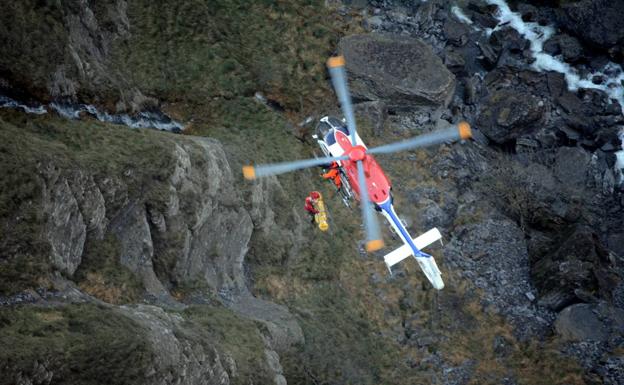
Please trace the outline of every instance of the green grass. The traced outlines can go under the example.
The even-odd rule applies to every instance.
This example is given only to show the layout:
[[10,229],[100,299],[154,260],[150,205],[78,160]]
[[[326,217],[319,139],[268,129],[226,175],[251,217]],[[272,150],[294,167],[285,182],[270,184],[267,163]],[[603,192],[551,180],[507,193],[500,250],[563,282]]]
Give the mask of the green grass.
[[[410,369],[404,365],[400,347],[389,338],[382,336],[382,332],[367,316],[364,304],[334,282],[317,283],[310,293],[290,303],[303,329],[306,343],[291,355],[283,355],[281,360],[289,383],[304,384],[331,384],[335,383],[348,384],[411,384],[420,379],[418,370]],[[302,313],[299,309],[306,309]]]
[[[0,348],[0,385],[16,383],[20,374],[27,378],[35,376],[37,363],[53,373],[51,384],[133,384],[148,383],[149,369],[154,365],[155,349],[159,349],[158,345],[152,346],[144,329],[134,321],[111,308],[89,304],[74,304],[47,308],[31,306],[3,308],[0,314]],[[180,314],[186,321],[173,331],[177,339],[183,343],[200,344],[205,348],[207,357],[211,357],[212,350],[216,349],[223,361],[229,354],[236,363],[236,375],[230,374],[230,384],[245,385],[251,383],[270,383],[272,378],[266,364],[265,347],[258,326],[255,322],[243,319],[221,306],[202,306],[191,306]],[[166,368],[156,367],[164,373]]]
[[86,244],[81,263],[74,275],[75,280],[83,291],[107,302],[116,304],[125,303],[139,302],[144,289],[140,280],[126,267],[121,264],[120,259],[121,251],[119,242],[114,236],[109,234],[103,240],[92,239]]
[[20,307],[4,308],[0,313],[0,347],[0,370],[3,374],[0,378],[0,384],[13,384],[18,382],[17,374],[22,373],[27,377],[33,376],[36,362],[53,372],[52,384],[101,384],[142,383],[145,377],[147,365],[152,356],[151,348],[146,341],[144,333],[133,321],[109,309],[92,305],[72,305],[55,308]]
[[[27,0],[18,2],[3,4],[3,10],[0,14],[0,44],[4,53],[0,56],[0,69],[7,71],[9,76],[16,82],[15,86],[24,86],[43,97],[48,97],[45,87],[49,80],[49,76],[55,72],[60,64],[72,60],[65,48],[68,43],[68,34],[63,22],[63,6],[60,1],[48,1]],[[69,72],[70,77],[75,73]]]
[[204,101],[208,98],[219,97],[228,99],[238,96],[251,96],[256,91],[263,91],[290,108],[299,108],[301,104],[317,98],[319,94],[317,88],[325,77],[324,62],[338,40],[339,23],[336,16],[319,0],[296,1],[286,0],[265,0],[252,2],[243,0],[184,0],[173,3],[142,1],[129,2],[128,11],[132,36],[127,40],[120,39],[114,44],[113,59],[116,68],[126,69],[131,82],[148,94],[171,100]]
[[231,311],[221,306],[193,306],[188,308],[182,313],[186,320],[186,326],[197,331],[200,337],[199,342],[206,344],[206,348],[216,347],[218,351],[229,353],[236,363],[237,375],[230,379],[233,385],[242,385],[252,383],[271,383],[272,379],[266,365],[265,346],[256,323],[252,321],[241,318]]

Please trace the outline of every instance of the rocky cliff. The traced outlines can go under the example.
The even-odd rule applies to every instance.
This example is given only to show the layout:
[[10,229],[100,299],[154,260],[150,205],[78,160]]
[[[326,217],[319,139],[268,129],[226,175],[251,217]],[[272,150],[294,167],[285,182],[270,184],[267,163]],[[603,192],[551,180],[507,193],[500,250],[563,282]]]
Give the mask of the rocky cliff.
[[[72,121],[52,113],[38,115],[0,108],[0,344],[0,384],[100,383],[311,384],[327,383],[562,384],[622,384],[624,228],[621,174],[616,162],[622,124],[621,87],[622,42],[617,14],[621,1],[518,3],[511,10],[504,1],[426,2],[382,1],[307,2],[183,1],[170,3],[69,1],[7,3],[0,27],[0,93],[26,104],[90,103],[109,113],[136,113],[161,108],[187,127],[182,135],[101,123],[84,113]],[[237,172],[243,164],[314,156],[305,117],[338,110],[324,71],[324,59],[335,51],[345,54],[362,136],[369,145],[387,143],[465,119],[475,127],[475,141],[378,158],[393,183],[396,208],[414,235],[436,225],[444,233],[445,245],[433,249],[447,286],[441,293],[432,290],[416,264],[407,260],[390,276],[381,262],[386,250],[370,256],[363,252],[358,212],[345,208],[313,170],[247,184]],[[317,232],[302,215],[301,202],[312,188],[325,194],[331,215],[329,234]],[[384,228],[384,237],[393,248],[400,243]]]

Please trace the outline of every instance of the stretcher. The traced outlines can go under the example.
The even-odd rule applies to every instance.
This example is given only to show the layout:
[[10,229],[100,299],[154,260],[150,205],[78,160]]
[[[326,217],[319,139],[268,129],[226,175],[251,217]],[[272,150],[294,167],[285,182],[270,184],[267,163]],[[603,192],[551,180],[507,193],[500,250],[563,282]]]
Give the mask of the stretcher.
[[315,208],[319,211],[315,215],[315,221],[321,231],[328,231],[329,227],[327,216],[327,211],[322,196],[319,191],[319,197],[314,204]]

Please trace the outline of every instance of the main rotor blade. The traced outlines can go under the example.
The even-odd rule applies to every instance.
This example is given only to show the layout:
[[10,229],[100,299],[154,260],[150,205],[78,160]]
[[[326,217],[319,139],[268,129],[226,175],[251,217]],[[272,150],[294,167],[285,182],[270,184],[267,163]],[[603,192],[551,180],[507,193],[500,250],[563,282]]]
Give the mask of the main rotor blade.
[[360,202],[366,235],[366,250],[369,252],[375,251],[381,249],[384,245],[379,226],[374,210],[370,201],[362,162],[361,160],[357,162],[359,188],[360,192]]
[[328,60],[327,64],[331,77],[333,86],[340,102],[343,113],[347,123],[347,127],[350,133],[352,145],[356,146],[356,134],[357,132],[355,119],[350,95],[346,79],[345,66],[345,61],[343,56],[335,56],[337,57],[332,57]]
[[247,166],[243,166],[243,174],[246,179],[253,179],[268,176],[281,174],[300,169],[328,164],[329,164],[335,161],[350,159],[346,156],[342,156],[338,157],[330,157],[316,158],[296,161],[268,164],[253,166],[249,165]]
[[470,126],[467,122],[461,122],[453,127],[425,134],[409,139],[373,148],[367,150],[367,153],[372,154],[384,154],[433,145],[451,141],[456,141],[462,139],[468,139],[472,137]]

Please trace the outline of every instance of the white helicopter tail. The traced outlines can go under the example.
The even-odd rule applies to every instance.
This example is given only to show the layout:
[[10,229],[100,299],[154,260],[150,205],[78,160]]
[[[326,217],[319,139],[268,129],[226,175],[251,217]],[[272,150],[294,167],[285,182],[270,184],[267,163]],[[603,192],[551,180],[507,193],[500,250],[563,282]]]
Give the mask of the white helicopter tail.
[[[411,248],[406,244],[405,244],[384,256],[384,260],[388,268],[398,263],[409,256],[413,255]],[[420,250],[433,243],[441,239],[442,235],[437,228],[434,228],[414,239],[413,240],[414,245]]]
[[[437,290],[440,290],[445,286],[441,278],[441,274],[433,257],[414,256],[426,276]],[[384,256],[384,260],[391,273],[391,267],[408,257],[415,254],[409,245],[405,244]],[[412,240],[417,249],[421,250],[434,242],[441,240],[442,236],[440,232],[437,228],[434,228]]]
[[415,257],[422,270],[429,280],[434,288],[441,291],[444,287],[444,283],[441,277],[441,273],[433,257],[420,257]]

